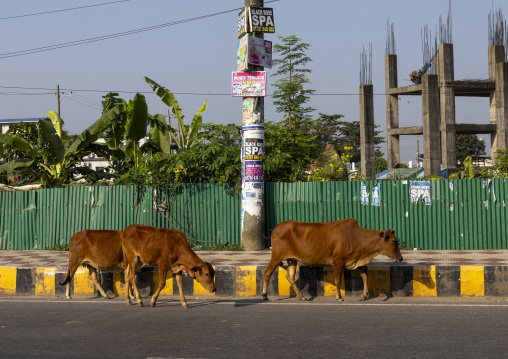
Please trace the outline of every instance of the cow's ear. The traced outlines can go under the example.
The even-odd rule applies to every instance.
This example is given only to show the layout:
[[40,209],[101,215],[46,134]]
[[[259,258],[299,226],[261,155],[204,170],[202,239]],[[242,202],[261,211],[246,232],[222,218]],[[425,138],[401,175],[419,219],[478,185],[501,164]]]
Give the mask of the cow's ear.
[[395,233],[395,229],[392,229],[389,231],[394,237]]
[[197,272],[199,269],[200,268],[196,266],[190,269],[192,273],[193,272]]
[[380,238],[384,238],[386,241],[388,237],[387,237],[385,232],[380,232],[379,234]]

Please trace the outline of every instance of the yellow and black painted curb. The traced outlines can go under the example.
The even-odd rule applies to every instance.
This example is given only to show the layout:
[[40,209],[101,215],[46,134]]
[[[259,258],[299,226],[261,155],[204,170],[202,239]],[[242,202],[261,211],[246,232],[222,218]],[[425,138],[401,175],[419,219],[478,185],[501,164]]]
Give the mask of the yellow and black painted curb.
[[[508,296],[508,266],[365,266],[368,277],[369,292],[371,296],[385,295],[390,296],[438,297],[481,296]],[[183,275],[183,287],[185,296],[250,297],[261,296],[264,279],[264,266],[215,266],[217,293],[210,293],[189,276]],[[65,287],[58,284],[64,281],[66,268],[30,268],[0,267],[0,295],[65,296]],[[299,286],[305,297],[336,296],[333,267],[314,267],[298,266]],[[286,278],[286,269],[279,266],[270,279],[268,291],[268,296],[295,296],[294,292]],[[71,284],[71,295],[96,295],[98,292],[90,279],[86,268],[80,267],[76,273]],[[123,295],[125,286],[122,272],[99,271],[99,280],[104,289],[116,295]],[[340,290],[343,296],[359,297],[363,289],[362,279],[353,271],[345,270]],[[158,267],[144,267],[140,273],[138,286],[145,294],[152,294],[158,286]],[[169,271],[165,287],[160,295],[179,295],[176,280]]]

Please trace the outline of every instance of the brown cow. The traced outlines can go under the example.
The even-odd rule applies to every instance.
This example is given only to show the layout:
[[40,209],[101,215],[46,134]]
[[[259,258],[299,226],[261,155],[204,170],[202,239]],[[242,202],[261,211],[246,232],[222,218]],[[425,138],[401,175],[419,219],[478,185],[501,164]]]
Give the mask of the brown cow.
[[97,280],[97,269],[104,270],[125,270],[125,263],[121,243],[121,231],[117,230],[84,230],[74,234],[71,238],[69,245],[69,262],[66,280],[59,285],[67,285],[66,290],[66,297],[71,300],[70,291],[70,286],[74,275],[78,267],[81,265],[88,268],[90,277],[92,281],[103,297],[109,298]]
[[[188,305],[184,298],[182,284],[182,270],[189,274],[211,293],[216,291],[214,280],[215,272],[210,263],[202,261],[199,257],[190,247],[184,233],[180,231],[133,224],[122,231],[122,245],[125,257],[128,265],[126,269],[125,277],[132,285],[139,306],[144,306],[140,296],[130,268],[135,268],[142,264],[159,267],[159,287],[152,297],[151,304],[154,308],[160,292],[165,286],[167,271],[171,270],[176,276],[180,294],[180,300],[183,307],[188,309]],[[126,290],[125,299],[129,306],[131,303]]]
[[378,254],[382,254],[391,258],[398,262],[403,261],[395,234],[395,229],[386,231],[365,229],[359,226],[355,219],[351,218],[334,222],[320,223],[310,223],[293,221],[281,222],[274,229],[271,236],[272,253],[271,260],[266,269],[265,274],[262,299],[267,300],[267,289],[269,280],[277,265],[282,265],[282,260],[287,260],[288,265],[287,278],[300,300],[305,300],[296,284],[295,276],[297,260],[307,266],[324,266],[333,265],[334,269],[335,284],[337,289],[336,299],[343,302],[340,292],[341,277],[344,268],[357,271],[363,281],[364,287],[361,301],[369,297],[366,272],[360,267],[367,264]]

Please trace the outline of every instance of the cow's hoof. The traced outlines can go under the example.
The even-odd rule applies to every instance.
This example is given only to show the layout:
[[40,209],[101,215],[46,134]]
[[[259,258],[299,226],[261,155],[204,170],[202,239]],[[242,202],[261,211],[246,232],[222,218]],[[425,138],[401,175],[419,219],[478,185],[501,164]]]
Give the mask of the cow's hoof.
[[303,297],[299,298],[301,301],[307,301],[307,298]]
[[151,302],[151,307],[155,307],[156,305],[156,303],[155,302]]
[[185,309],[189,309],[191,308],[187,305],[184,305],[183,308]]
[[262,300],[268,300],[267,294],[262,294]]
[[129,306],[133,304],[129,301],[126,301],[126,304]]
[[342,298],[336,299],[340,302],[343,302],[345,300]]
[[362,295],[360,299],[360,301],[364,301],[368,298],[368,294],[367,296],[363,294]]
[[144,307],[144,306],[143,302],[139,302],[137,303],[139,307]]

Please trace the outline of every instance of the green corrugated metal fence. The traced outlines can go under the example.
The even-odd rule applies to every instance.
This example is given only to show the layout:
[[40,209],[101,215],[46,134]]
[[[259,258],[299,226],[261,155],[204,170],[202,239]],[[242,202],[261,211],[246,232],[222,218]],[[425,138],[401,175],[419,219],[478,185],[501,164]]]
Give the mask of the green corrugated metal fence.
[[[371,193],[373,185],[380,184],[380,201],[379,206],[361,204],[361,182],[265,183],[265,221],[266,245],[270,244],[269,235],[277,223],[287,220],[322,222],[354,217],[362,227],[374,229],[386,229],[395,228],[397,236],[409,247],[413,246],[425,249],[508,249],[507,222],[508,184],[505,179],[485,179],[432,181],[431,204],[427,206],[422,200],[412,204],[409,191],[410,181],[366,181],[367,192]],[[0,249],[42,249],[68,243],[72,234],[84,229],[122,229],[131,224],[138,223],[167,228],[177,228],[185,232],[188,237],[201,242],[206,246],[216,243],[240,244],[240,227],[241,199],[239,193],[231,194],[232,188],[209,184],[184,184],[176,190],[117,186],[84,187],[10,192],[0,191]]]

